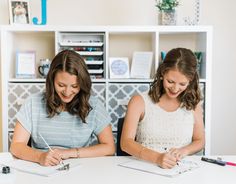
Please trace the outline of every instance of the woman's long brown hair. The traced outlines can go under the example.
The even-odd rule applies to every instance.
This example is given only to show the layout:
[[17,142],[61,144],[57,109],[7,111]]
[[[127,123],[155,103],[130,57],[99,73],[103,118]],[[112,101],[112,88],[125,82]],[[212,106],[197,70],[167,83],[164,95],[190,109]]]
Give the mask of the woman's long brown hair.
[[161,96],[165,93],[163,85],[163,78],[164,74],[170,70],[176,69],[184,75],[190,80],[190,82],[186,90],[179,95],[178,98],[182,105],[182,107],[184,107],[189,110],[194,110],[201,99],[201,94],[199,86],[199,78],[197,70],[197,61],[195,56],[191,50],[184,48],[177,48],[170,50],[167,54],[164,60],[160,65],[158,68],[153,82],[148,93],[154,103],[160,102],[159,101]]
[[89,99],[91,94],[91,79],[86,66],[84,60],[79,54],[74,51],[70,50],[64,50],[57,54],[52,61],[46,80],[46,91],[44,97],[45,102],[46,100],[46,110],[48,114],[48,117],[52,117],[60,113],[60,109],[63,103],[58,95],[55,90],[54,81],[55,77],[57,73],[62,71],[64,72],[68,72],[69,74],[77,76],[78,83],[80,87],[79,93],[73,98],[71,102],[65,104],[65,108],[70,114],[75,115],[81,118],[84,123],[87,116],[92,108],[89,103]]

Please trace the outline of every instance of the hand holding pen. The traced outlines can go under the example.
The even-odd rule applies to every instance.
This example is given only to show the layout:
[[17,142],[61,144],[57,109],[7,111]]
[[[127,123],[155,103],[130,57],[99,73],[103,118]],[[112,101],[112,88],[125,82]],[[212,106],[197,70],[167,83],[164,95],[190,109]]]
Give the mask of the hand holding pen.
[[174,166],[179,164],[179,163],[187,154],[185,150],[181,148],[172,148],[168,150],[166,149],[168,148],[163,148],[163,149],[165,152],[161,154],[160,158],[157,159],[158,165],[160,165],[160,167],[165,168],[170,168],[174,167]]
[[158,156],[156,161],[159,166],[165,169],[170,169],[174,167],[176,164],[177,166],[177,160],[174,155],[170,154],[170,152],[163,152],[165,153],[160,153]]
[[40,157],[39,162],[41,165],[48,166],[53,166],[57,165],[61,163],[64,165],[64,164],[59,153],[51,148],[41,134],[39,132],[39,135],[47,147],[48,147],[49,151],[49,152],[42,153]]
[[181,148],[171,148],[169,151],[169,153],[173,155],[175,158],[176,156],[177,161],[178,161],[182,160],[186,155],[187,157],[187,154],[185,150]]

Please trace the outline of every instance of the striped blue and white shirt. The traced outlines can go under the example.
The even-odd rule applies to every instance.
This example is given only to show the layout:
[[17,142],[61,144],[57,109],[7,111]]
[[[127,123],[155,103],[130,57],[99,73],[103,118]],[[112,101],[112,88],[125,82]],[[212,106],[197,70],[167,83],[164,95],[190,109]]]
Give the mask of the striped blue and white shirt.
[[31,135],[32,142],[32,147],[39,149],[48,149],[44,142],[38,133],[42,135],[48,144],[52,147],[72,148],[77,147],[85,147],[90,145],[91,139],[93,134],[98,135],[106,127],[110,124],[111,120],[110,116],[105,109],[103,105],[99,99],[91,96],[89,102],[93,109],[90,112],[86,118],[86,123],[83,123],[80,118],[65,111],[51,118],[46,117],[49,115],[46,112],[46,103],[42,100],[43,96],[43,93],[39,93],[33,95],[29,97],[21,107],[19,111],[16,116],[17,119],[21,124]]

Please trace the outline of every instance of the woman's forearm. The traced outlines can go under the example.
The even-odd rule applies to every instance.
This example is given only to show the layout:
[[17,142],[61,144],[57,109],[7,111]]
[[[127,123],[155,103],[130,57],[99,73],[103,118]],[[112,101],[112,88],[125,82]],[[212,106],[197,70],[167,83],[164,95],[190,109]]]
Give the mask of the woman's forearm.
[[10,152],[16,157],[21,159],[30,161],[34,162],[39,163],[40,159],[40,157],[43,152],[40,151],[32,148],[28,146],[24,143],[20,143],[16,142],[14,143],[12,143],[10,148]]
[[153,150],[147,148],[143,146],[135,141],[131,139],[121,140],[121,147],[123,151],[127,152],[127,153],[136,157],[140,159],[142,159],[151,162],[156,163],[158,158],[160,155],[161,154]]
[[114,155],[115,153],[115,146],[110,144],[101,143],[99,144],[87,147],[82,147],[77,149],[76,151],[78,151],[78,157],[82,158],[85,157],[92,157],[103,156]]
[[204,140],[196,140],[194,141],[190,144],[182,148],[183,149],[186,151],[186,155],[191,155],[196,153],[202,150],[203,149],[204,149],[205,144]]

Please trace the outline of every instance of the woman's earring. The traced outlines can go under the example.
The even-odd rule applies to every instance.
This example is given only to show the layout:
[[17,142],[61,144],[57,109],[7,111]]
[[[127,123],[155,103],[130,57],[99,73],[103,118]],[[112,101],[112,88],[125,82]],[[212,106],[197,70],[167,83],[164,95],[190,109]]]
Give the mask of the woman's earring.
[[160,77],[160,80],[163,80],[163,77]]

